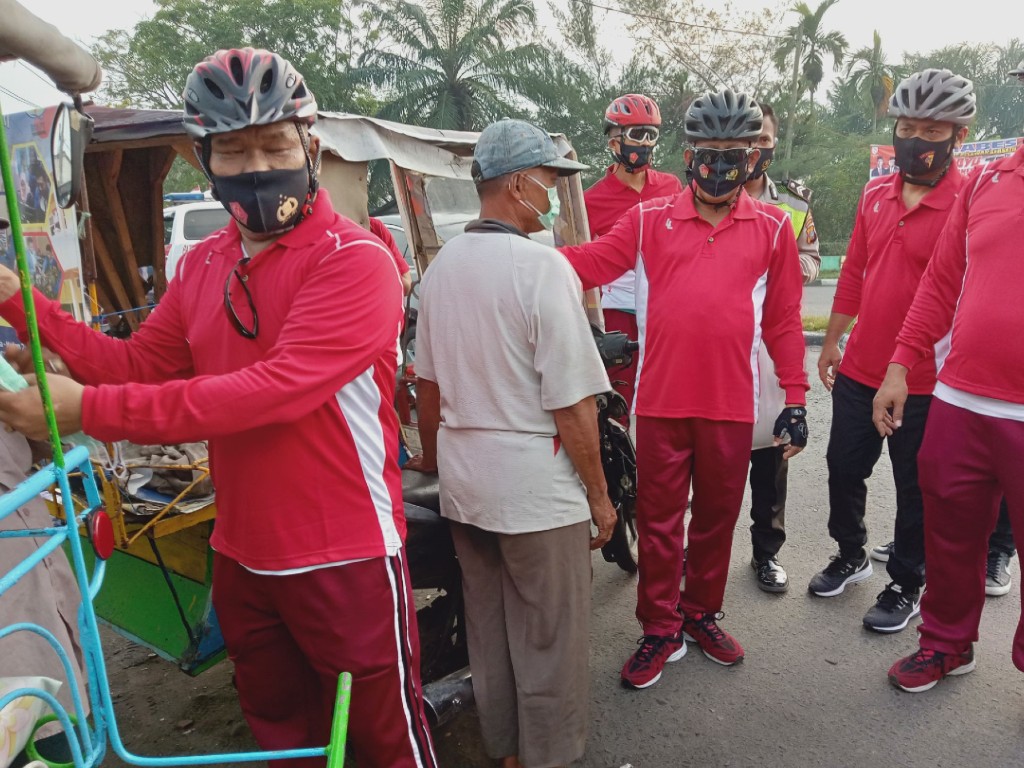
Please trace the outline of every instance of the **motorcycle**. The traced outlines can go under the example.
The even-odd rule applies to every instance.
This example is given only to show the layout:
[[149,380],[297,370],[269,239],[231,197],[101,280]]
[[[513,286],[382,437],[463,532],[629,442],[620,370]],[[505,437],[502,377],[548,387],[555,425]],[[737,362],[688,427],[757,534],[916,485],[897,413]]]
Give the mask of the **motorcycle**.
[[[600,451],[610,499],[617,512],[617,522],[611,540],[602,547],[602,555],[607,562],[614,563],[627,573],[636,574],[638,558],[636,519],[637,477],[635,448],[628,429],[629,408],[624,398],[613,390],[597,396]],[[595,326],[591,326],[597,347],[606,369],[629,365],[639,345],[620,331],[605,333]]]

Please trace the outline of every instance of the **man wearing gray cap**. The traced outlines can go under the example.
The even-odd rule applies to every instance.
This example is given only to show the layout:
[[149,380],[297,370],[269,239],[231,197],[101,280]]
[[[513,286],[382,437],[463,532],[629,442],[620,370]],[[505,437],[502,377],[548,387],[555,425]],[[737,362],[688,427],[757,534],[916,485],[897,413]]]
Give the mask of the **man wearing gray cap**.
[[[528,233],[551,228],[559,213],[557,179],[586,167],[560,156],[548,134],[525,122],[504,119],[484,129],[474,153],[473,175],[481,202],[481,217],[445,245],[423,275],[417,335],[418,403],[425,464],[437,458],[443,515],[449,519],[463,574],[470,661],[482,732],[488,753],[506,768],[566,766],[583,755],[588,715],[588,656],[591,567],[589,551],[608,541],[616,520],[601,467],[594,395],[611,389],[585,316],[581,283],[559,252],[530,239]],[[591,519],[599,532],[591,539]]]

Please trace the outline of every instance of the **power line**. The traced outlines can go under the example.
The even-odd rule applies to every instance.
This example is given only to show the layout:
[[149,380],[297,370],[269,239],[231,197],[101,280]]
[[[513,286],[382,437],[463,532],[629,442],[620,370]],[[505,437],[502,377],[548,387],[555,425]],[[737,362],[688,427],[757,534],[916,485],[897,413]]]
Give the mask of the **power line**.
[[37,109],[42,108],[37,104],[2,86],[0,86],[0,91],[10,97],[17,100],[30,107]]
[[50,81],[45,78],[35,69],[27,64],[23,60],[19,59],[15,62],[23,67],[22,68],[30,73],[43,83],[50,88],[55,88],[55,85]]
[[756,36],[779,40],[792,40],[792,37],[767,33],[749,31],[682,21],[666,17],[650,15],[634,14],[621,9],[604,5],[587,0],[576,0],[582,4],[594,8],[630,16],[632,18],[639,18],[667,23],[690,28],[716,31],[747,36]]

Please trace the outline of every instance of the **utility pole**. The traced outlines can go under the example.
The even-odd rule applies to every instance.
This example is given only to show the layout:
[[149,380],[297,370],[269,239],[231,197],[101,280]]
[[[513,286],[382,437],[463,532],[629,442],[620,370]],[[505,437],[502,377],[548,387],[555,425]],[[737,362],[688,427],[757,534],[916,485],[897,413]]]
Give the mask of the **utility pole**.
[[787,173],[789,170],[789,164],[791,159],[793,142],[795,130],[795,115],[799,98],[799,71],[803,45],[802,20],[798,26],[793,65],[790,98],[789,112],[787,118],[784,159]]

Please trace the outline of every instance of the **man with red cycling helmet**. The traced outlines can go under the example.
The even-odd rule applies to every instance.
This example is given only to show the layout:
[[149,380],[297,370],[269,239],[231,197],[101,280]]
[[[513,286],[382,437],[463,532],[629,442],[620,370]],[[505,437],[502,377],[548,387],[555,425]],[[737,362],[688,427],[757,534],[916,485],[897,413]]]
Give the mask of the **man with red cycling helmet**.
[[[604,131],[608,141],[608,148],[615,162],[607,168],[605,175],[584,193],[592,241],[608,232],[621,217],[638,203],[678,193],[683,189],[677,177],[651,169],[652,156],[658,141],[661,123],[660,109],[650,97],[638,94],[628,94],[616,98],[605,111]],[[602,289],[602,304],[606,331],[623,331],[632,341],[638,338],[635,293],[635,271],[630,270]],[[630,365],[611,368],[608,373],[614,388],[632,405],[637,368],[636,357]]]

